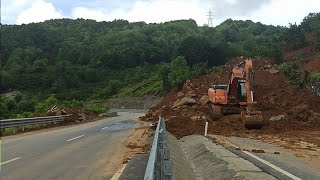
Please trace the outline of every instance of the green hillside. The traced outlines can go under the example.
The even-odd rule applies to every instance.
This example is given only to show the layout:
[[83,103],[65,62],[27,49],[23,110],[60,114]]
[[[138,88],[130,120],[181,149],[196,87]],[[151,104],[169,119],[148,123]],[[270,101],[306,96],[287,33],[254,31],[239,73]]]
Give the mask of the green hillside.
[[40,23],[35,23],[19,25],[1,25],[1,83],[0,92],[3,93],[14,90],[20,91],[27,97],[43,100],[53,93],[58,100],[82,100],[105,99],[117,97],[122,97],[152,95],[164,93],[173,87],[181,85],[186,79],[205,74],[215,70],[215,67],[224,64],[229,58],[239,56],[258,58],[272,58],[281,63],[283,55],[287,50],[293,50],[309,46],[320,46],[320,13],[314,13],[308,15],[300,25],[293,24],[288,27],[270,26],[250,21],[236,21],[229,19],[214,28],[198,26],[194,20],[180,20],[157,24],[147,24],[143,22],[130,23],[124,20],[117,20],[110,22],[99,22],[81,19],[73,20],[69,19],[51,20]]

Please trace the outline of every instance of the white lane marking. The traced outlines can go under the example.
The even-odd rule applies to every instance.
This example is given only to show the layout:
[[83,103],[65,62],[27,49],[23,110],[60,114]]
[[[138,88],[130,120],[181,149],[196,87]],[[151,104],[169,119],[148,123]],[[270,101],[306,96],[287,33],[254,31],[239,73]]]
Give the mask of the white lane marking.
[[101,128],[100,130],[108,129],[110,127],[103,127],[105,128]]
[[[263,160],[264,159],[257,157],[259,156],[256,156],[253,154],[247,151],[241,151],[248,155],[263,163],[276,170],[291,178],[295,180],[302,180],[301,178],[297,177],[282,169],[272,164],[267,161]],[[236,148],[240,148],[229,141],[227,140],[225,140],[231,144],[229,145],[231,145]]]
[[257,156],[254,155],[247,151],[243,151],[244,153],[261,162],[276,170],[295,180],[302,180],[301,178],[297,177],[286,171],[270,163],[269,162],[262,159]]
[[125,168],[127,165],[128,164],[123,164],[121,168],[117,171],[111,179],[112,180],[118,180],[123,172]]
[[18,157],[13,159],[0,163],[0,165],[3,165],[17,160],[21,158],[22,157]]
[[74,140],[82,137],[86,135],[81,135],[67,140],[66,139],[67,142],[72,141]]

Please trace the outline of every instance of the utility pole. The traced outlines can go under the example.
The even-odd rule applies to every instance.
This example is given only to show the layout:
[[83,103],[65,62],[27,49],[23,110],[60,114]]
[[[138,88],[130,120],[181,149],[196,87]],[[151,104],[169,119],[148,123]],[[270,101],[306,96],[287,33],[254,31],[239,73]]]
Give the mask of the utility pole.
[[213,27],[213,13],[211,9],[210,9],[207,16],[208,18],[208,27]]

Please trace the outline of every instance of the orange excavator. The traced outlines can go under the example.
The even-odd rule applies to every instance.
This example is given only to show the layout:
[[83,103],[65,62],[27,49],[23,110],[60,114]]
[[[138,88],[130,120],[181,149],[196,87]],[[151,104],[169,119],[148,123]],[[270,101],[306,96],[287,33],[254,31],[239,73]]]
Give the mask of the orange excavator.
[[254,107],[253,81],[253,64],[251,59],[247,59],[234,66],[230,74],[229,79],[227,85],[216,84],[209,88],[208,91],[209,100],[212,107],[212,112],[215,120],[220,119],[223,115],[232,114],[241,114],[241,118],[244,124],[247,129],[261,129],[262,125],[263,118],[260,111],[256,111]]

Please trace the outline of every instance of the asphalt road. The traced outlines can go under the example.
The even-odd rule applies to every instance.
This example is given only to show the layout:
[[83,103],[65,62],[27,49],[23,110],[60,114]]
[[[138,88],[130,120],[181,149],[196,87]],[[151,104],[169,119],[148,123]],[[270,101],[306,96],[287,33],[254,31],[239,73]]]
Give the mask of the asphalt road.
[[102,175],[104,166],[115,150],[117,146],[128,136],[132,128],[139,125],[130,119],[143,115],[138,113],[119,113],[118,117],[106,119],[84,124],[50,130],[43,132],[36,132],[26,135],[20,135],[16,137],[6,137],[2,139],[2,169],[0,173],[0,179],[13,180],[27,180],[64,179],[68,180],[75,179],[105,179]]
[[[253,163],[258,167],[279,179],[296,179],[313,180],[320,179],[320,172],[316,169],[314,169],[307,164],[303,160],[296,157],[287,150],[281,147],[270,144],[265,143],[261,141],[247,138],[235,137],[224,137],[225,141],[226,141],[235,146],[250,149],[260,149],[266,151],[266,153],[256,153],[245,151],[234,150],[231,148],[227,148],[231,151],[241,157]],[[279,154],[275,154],[272,152],[279,152]],[[220,137],[218,136],[210,135],[213,137]]]
[[234,152],[244,158],[245,158],[259,166],[263,169],[269,172],[280,179],[296,179],[313,180],[320,179],[320,172],[316,169],[312,168],[308,165],[303,160],[296,157],[288,151],[286,149],[262,142],[261,141],[247,138],[233,137],[227,137],[226,139],[233,144],[237,146],[255,147],[255,148],[273,152],[278,152],[281,154],[265,153],[250,153],[255,156],[283,170],[296,177],[288,177],[288,173],[279,172],[279,170],[276,170],[265,165],[265,163],[258,162],[257,159],[249,155],[242,152]]

